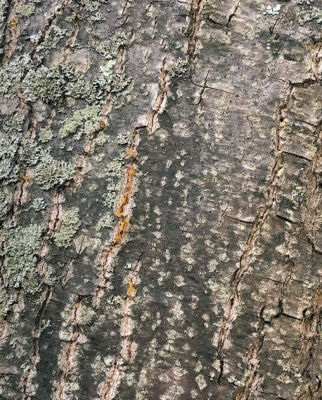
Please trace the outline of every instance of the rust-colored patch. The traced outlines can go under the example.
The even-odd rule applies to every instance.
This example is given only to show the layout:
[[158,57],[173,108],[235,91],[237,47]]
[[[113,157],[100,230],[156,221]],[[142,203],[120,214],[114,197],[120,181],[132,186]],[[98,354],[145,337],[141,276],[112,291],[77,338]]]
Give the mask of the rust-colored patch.
[[131,279],[129,283],[127,295],[129,296],[127,297],[132,297],[135,293],[135,287],[133,282],[132,279]]
[[126,218],[121,219],[118,224],[116,233],[114,237],[114,242],[115,244],[119,244],[123,239],[128,229],[129,223],[130,223],[130,219],[128,217],[124,217]]
[[10,26],[11,26],[13,30],[15,30],[18,22],[18,20],[15,16],[10,22]]
[[115,215],[120,218],[124,215],[124,206],[126,206],[129,202],[129,200],[133,190],[133,185],[134,177],[136,172],[136,168],[134,164],[133,163],[129,165],[127,172],[127,178],[126,182],[125,189],[122,196],[116,211]]
[[127,154],[128,157],[132,158],[136,156],[136,149],[134,147],[130,147]]

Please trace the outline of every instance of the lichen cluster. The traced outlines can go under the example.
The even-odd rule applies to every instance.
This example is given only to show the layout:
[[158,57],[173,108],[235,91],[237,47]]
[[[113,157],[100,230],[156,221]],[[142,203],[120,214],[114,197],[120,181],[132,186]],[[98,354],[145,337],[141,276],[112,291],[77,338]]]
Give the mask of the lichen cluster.
[[62,185],[72,178],[76,170],[76,165],[73,163],[69,163],[65,161],[52,160],[52,161],[45,165],[41,164],[38,168],[36,174],[36,178],[37,182],[41,185],[43,189],[48,190],[57,185]]
[[66,119],[63,124],[59,131],[60,137],[64,138],[70,135],[70,134],[74,134],[78,131],[77,137],[79,138],[83,132],[88,135],[100,129],[100,121],[101,119],[99,115],[100,109],[98,106],[89,106],[84,109],[79,110],[75,111],[72,117]]
[[0,254],[4,259],[4,272],[3,274],[6,286],[13,288],[23,288],[27,292],[34,293],[37,289],[38,285],[37,272],[37,254],[39,251],[41,240],[42,228],[36,225],[30,225],[26,227],[19,226],[14,228],[7,226],[3,231],[3,239]]
[[55,233],[54,238],[55,243],[59,247],[63,247],[67,248],[71,244],[71,240],[74,235],[78,230],[81,224],[79,214],[79,210],[76,206],[65,211],[63,216],[61,225],[59,231]]

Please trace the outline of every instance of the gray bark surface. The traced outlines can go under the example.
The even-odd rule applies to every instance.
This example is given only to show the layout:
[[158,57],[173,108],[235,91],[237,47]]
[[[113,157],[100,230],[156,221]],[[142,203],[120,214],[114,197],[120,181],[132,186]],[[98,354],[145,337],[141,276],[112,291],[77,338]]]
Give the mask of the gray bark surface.
[[322,245],[322,175],[321,1],[307,0],[273,2],[252,0],[113,1],[67,0],[0,0],[1,66],[0,75],[0,171],[1,267],[0,328],[1,334],[0,399],[182,400],[191,399],[322,399],[321,377]]

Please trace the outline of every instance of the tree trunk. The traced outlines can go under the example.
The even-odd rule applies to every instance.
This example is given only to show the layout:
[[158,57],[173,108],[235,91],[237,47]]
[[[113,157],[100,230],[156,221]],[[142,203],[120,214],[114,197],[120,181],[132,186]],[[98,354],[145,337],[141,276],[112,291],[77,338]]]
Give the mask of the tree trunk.
[[321,399],[322,224],[322,159],[321,130],[322,112],[321,63],[321,1],[195,0],[179,1],[123,0],[64,0],[59,3],[49,0],[0,0],[1,63],[0,79],[1,109],[0,209],[1,225],[1,330],[0,399],[168,400],[173,399]]

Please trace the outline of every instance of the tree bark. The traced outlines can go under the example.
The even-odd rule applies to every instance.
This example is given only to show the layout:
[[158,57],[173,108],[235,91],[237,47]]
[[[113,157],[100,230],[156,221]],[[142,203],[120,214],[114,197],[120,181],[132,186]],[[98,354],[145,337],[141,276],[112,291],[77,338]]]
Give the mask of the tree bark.
[[196,399],[322,399],[321,377],[322,245],[322,158],[321,135],[322,108],[321,67],[321,1],[195,0],[180,1],[44,0],[0,0],[1,63],[0,138],[1,297],[0,301],[1,329],[0,399],[91,399],[95,400]]

